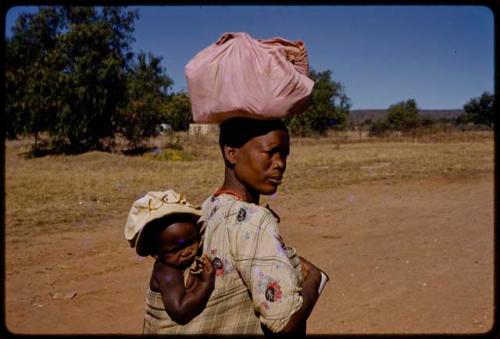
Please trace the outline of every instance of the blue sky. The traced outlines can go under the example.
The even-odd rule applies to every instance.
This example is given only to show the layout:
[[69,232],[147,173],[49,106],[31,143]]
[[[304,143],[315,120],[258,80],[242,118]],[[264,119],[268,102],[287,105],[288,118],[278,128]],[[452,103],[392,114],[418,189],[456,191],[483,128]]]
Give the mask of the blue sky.
[[[494,74],[494,29],[493,14],[488,8],[479,6],[333,6],[151,6],[129,7],[139,10],[140,18],[136,21],[134,51],[145,51],[164,58],[162,64],[175,83],[172,89],[176,91],[187,88],[184,76],[184,66],[196,53],[213,43],[225,32],[247,32],[255,38],[265,39],[278,36],[291,40],[303,40],[308,48],[310,66],[319,71],[332,70],[334,80],[344,84],[346,93],[352,100],[352,109],[384,109],[394,103],[411,98],[415,99],[421,109],[449,109],[461,108],[465,102],[485,91],[493,92]],[[7,36],[19,13],[34,8],[16,7],[7,12],[6,23]]]

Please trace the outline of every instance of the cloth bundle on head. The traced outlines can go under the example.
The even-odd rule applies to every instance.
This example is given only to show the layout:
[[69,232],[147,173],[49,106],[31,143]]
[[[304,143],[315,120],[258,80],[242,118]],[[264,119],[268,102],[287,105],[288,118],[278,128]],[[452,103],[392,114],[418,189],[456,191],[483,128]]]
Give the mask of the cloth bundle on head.
[[200,123],[220,123],[230,118],[239,117],[258,119],[276,119],[300,113],[305,110],[314,85],[313,81],[307,76],[308,72],[307,52],[303,42],[299,41],[294,42],[280,38],[265,40],[256,40],[246,33],[224,33],[218,41],[200,52],[186,64],[185,70],[194,121]]
[[152,221],[173,214],[190,214],[199,217],[202,215],[201,208],[191,205],[186,199],[184,195],[171,190],[165,191],[152,191],[148,193],[134,202],[130,210],[125,227],[125,237],[129,242],[132,247],[136,246],[136,252],[142,256],[148,256],[148,249],[143,247],[142,236],[147,225]]

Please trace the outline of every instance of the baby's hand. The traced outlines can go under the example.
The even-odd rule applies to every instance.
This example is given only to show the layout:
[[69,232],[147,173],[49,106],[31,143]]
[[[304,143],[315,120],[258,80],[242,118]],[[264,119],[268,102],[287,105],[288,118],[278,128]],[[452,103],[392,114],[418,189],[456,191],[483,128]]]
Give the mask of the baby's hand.
[[203,270],[201,274],[202,281],[215,283],[215,268],[212,261],[209,258],[206,254],[204,255],[203,255],[201,259],[203,262]]
[[202,258],[198,257],[196,257],[190,268],[190,274],[194,275],[198,275],[202,273],[204,264]]

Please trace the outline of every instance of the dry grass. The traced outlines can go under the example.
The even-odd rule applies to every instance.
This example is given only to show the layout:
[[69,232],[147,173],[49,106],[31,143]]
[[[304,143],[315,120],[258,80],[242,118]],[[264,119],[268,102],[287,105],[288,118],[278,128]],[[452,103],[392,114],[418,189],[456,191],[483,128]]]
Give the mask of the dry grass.
[[[222,183],[223,165],[215,138],[186,142],[183,151],[191,155],[194,160],[186,161],[166,161],[156,160],[149,155],[133,157],[97,152],[71,156],[51,156],[35,159],[25,159],[18,155],[26,150],[28,143],[21,141],[7,141],[6,146],[6,240],[16,240],[35,236],[41,232],[51,232],[95,227],[107,220],[121,219],[124,223],[115,227],[123,227],[129,209],[133,201],[148,191],[171,188],[187,193],[188,198],[198,204]],[[326,189],[354,183],[388,179],[392,181],[435,176],[469,176],[493,171],[493,133],[450,136],[440,141],[428,137],[414,141],[370,140],[342,143],[335,137],[312,139],[293,139],[283,190],[297,191],[304,187]]]

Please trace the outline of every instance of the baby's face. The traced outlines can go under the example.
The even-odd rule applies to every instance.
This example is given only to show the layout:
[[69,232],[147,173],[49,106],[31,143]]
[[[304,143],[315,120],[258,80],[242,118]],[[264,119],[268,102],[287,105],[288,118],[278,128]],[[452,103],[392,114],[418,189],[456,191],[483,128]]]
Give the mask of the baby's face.
[[159,242],[157,259],[170,266],[181,268],[186,268],[190,266],[198,252],[200,240],[195,223],[189,222],[178,222],[170,225],[162,232],[159,235]]

